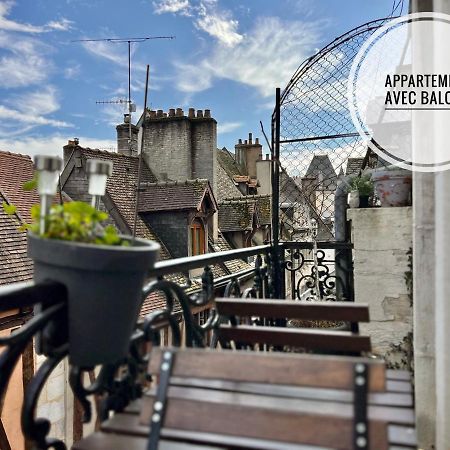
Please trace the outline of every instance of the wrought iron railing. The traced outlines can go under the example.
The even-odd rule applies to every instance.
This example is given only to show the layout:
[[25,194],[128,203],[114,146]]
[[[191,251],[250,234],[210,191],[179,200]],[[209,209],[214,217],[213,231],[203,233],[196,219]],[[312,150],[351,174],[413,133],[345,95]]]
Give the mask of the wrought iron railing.
[[[163,295],[165,302],[164,307],[151,313],[139,320],[130,339],[130,348],[127,357],[113,364],[105,364],[100,367],[94,380],[88,387],[83,384],[85,372],[93,369],[71,365],[69,380],[73,393],[83,407],[85,423],[92,418],[90,395],[99,398],[97,413],[100,421],[105,420],[111,412],[121,412],[132,400],[140,397],[144,388],[149,382],[146,370],[151,347],[164,344],[161,337],[164,332],[170,333],[170,344],[175,346],[202,347],[215,344],[210,334],[221,320],[214,308],[214,297],[218,295],[238,297],[271,298],[279,292],[288,298],[300,298],[309,289],[309,297],[321,298],[325,294],[329,297],[352,300],[351,267],[351,245],[341,243],[325,243],[281,242],[276,255],[273,246],[267,245],[158,262],[149,272],[149,282],[143,287],[143,299],[151,295]],[[62,441],[50,438],[50,422],[44,418],[35,418],[39,396],[52,371],[69,353],[67,330],[67,294],[64,286],[56,281],[49,281],[44,283],[20,283],[0,288],[0,312],[15,310],[23,311],[40,306],[32,318],[24,325],[7,337],[0,337],[0,345],[5,347],[0,355],[0,405],[3,400],[14,368],[22,354],[33,339],[39,335],[39,348],[46,358],[25,388],[21,417],[22,430],[27,440],[32,441],[37,449],[54,448],[58,450],[67,448]],[[211,266],[234,260],[251,258],[251,268],[243,271],[215,279]],[[200,289],[193,291],[191,284],[181,285],[166,276],[186,272],[203,267]],[[279,273],[283,281],[281,286],[274,286],[275,280],[279,279]],[[7,448],[8,443],[0,442],[0,448]],[[326,252],[330,259],[321,257]],[[99,334],[103,330],[99,323]]]

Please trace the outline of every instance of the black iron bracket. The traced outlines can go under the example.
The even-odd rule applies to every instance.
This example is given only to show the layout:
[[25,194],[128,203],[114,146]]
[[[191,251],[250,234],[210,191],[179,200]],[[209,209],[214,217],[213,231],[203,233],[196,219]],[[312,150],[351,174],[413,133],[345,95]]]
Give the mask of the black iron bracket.
[[367,411],[368,375],[368,365],[364,363],[356,363],[354,366],[354,394],[353,403],[354,407],[353,436],[353,448],[356,450],[367,450],[369,446]]
[[162,360],[160,368],[160,377],[153,406],[153,412],[150,425],[151,426],[147,449],[148,450],[158,450],[158,444],[166,410],[168,388],[170,383],[170,378],[175,358],[175,353],[169,350],[167,350],[162,353]]

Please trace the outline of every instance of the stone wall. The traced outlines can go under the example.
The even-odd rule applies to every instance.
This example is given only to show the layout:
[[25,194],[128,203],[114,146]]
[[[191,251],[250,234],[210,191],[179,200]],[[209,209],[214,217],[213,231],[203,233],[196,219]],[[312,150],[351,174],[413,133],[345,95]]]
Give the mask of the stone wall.
[[216,180],[217,122],[211,117],[209,111],[205,109],[205,115],[200,109],[196,114],[191,108],[187,117],[181,109],[177,109],[177,113],[164,113],[160,110],[149,112],[145,122],[145,131],[143,153],[145,161],[155,174],[159,180],[169,179],[177,181],[189,179],[202,178],[209,180],[215,193]]
[[370,324],[361,324],[360,330],[363,334],[367,333],[371,336],[373,353],[385,357],[389,366],[407,368],[411,357],[412,319],[412,306],[404,274],[409,271],[409,252],[412,246],[412,207],[391,208],[348,209],[348,218],[351,222],[352,240],[354,247],[354,265],[355,301],[369,304],[370,310]]
[[[38,403],[36,416],[45,418],[49,420],[51,424],[51,429],[49,436],[54,438],[63,440],[68,446],[72,444],[73,438],[73,408],[74,402],[73,395],[68,382],[69,372],[69,366],[66,358],[58,364],[49,377],[42,390]],[[44,355],[36,355],[36,371],[46,359]]]

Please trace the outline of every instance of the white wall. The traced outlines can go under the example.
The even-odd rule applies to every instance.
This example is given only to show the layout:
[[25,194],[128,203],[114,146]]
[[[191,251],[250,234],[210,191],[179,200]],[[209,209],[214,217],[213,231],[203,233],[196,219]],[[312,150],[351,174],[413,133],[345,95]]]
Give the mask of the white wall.
[[[361,333],[371,335],[373,353],[385,357],[390,366],[406,368],[405,359],[410,348],[412,325],[412,308],[405,280],[405,273],[409,270],[407,253],[412,246],[412,207],[407,207],[397,208],[380,208],[348,209],[348,217],[352,222],[352,241],[354,245],[354,265],[355,301],[369,304],[370,312],[370,324],[360,324]],[[395,349],[399,344],[402,349]]]

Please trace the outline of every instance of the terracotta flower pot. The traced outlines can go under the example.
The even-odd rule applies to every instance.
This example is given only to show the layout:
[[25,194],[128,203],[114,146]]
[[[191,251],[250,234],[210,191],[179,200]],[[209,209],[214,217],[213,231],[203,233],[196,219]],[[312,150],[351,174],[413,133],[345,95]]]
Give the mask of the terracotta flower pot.
[[69,362],[80,367],[92,367],[98,364],[113,363],[127,355],[130,338],[136,322],[142,301],[142,289],[146,274],[153,266],[158,256],[160,245],[154,242],[138,238],[132,241],[130,237],[121,236],[130,242],[131,246],[112,246],[88,244],[40,238],[29,232],[28,239],[28,254],[34,261],[34,281],[52,280],[63,283],[67,287],[68,297],[68,324]]
[[398,170],[377,170],[372,173],[372,179],[374,183],[375,191],[383,207],[387,207],[408,206],[410,199],[412,184],[412,173],[409,171],[400,169]]

